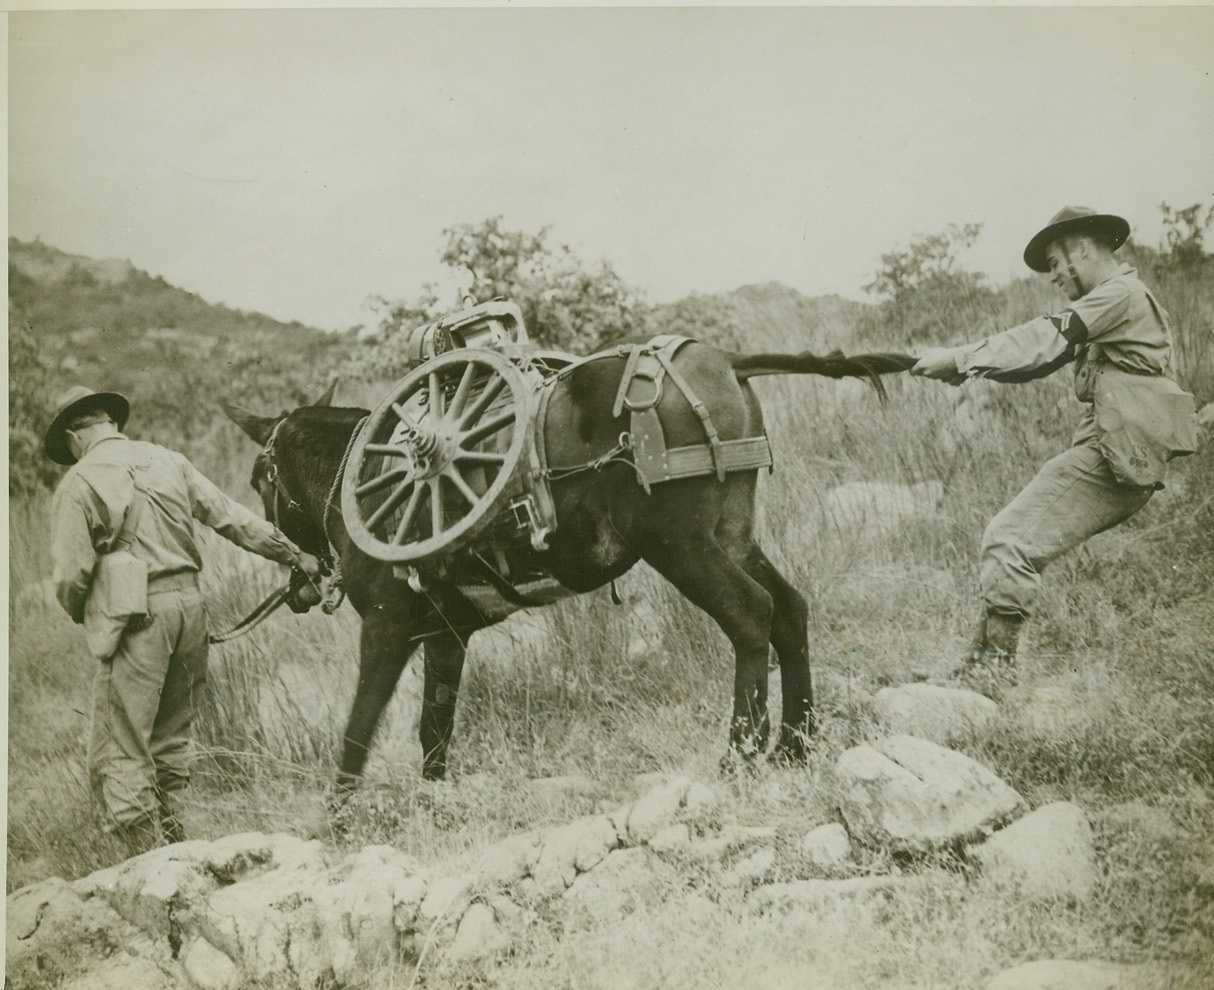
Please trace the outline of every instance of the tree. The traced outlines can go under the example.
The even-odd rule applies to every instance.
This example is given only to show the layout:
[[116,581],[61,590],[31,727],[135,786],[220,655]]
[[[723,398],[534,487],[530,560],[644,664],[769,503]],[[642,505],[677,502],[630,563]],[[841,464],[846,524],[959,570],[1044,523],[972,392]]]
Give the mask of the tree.
[[1205,234],[1214,221],[1214,205],[1203,209],[1200,203],[1181,209],[1173,209],[1167,202],[1161,202],[1159,206],[1164,221],[1164,251],[1180,264],[1188,264],[1202,261],[1206,255],[1204,240]]
[[864,286],[865,291],[884,298],[883,309],[908,345],[954,338],[962,324],[982,317],[994,297],[983,274],[965,271],[959,267],[957,252],[973,246],[980,236],[983,224],[976,223],[959,226],[952,223],[944,232],[920,237],[904,250],[896,250],[882,255],[881,264],[873,281]]
[[[470,275],[468,293],[477,304],[504,297],[520,305],[531,340],[541,345],[586,353],[609,341],[643,333],[649,309],[638,291],[624,283],[608,262],[586,263],[567,245],[551,245],[547,226],[535,234],[504,229],[499,215],[478,224],[466,224],[445,230],[440,260],[447,268]],[[371,350],[359,360],[360,364],[369,359],[385,374],[398,370],[405,350],[401,336],[436,318],[438,295],[433,286],[426,286],[418,299],[407,301],[372,300],[382,313],[378,330],[369,343]]]

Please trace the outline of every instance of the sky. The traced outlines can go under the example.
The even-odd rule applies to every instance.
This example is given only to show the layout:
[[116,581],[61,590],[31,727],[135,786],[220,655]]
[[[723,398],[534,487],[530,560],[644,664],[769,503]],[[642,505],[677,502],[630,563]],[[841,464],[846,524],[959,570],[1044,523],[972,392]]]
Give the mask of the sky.
[[653,303],[776,280],[805,293],[863,299],[883,254],[956,224],[983,223],[982,239],[962,260],[1000,284],[1024,273],[1022,246],[1062,205],[1086,205],[1129,218],[1137,242],[1158,246],[1162,233],[1159,204],[1214,206],[1214,7],[687,7],[22,11],[8,15],[9,235],[96,258],[122,258],[212,302],[333,330],[377,322],[369,298],[412,299],[433,282],[458,306],[458,285],[439,264],[444,229],[502,216],[505,228],[534,233],[547,226],[551,244],[568,244],[587,264],[605,260]]

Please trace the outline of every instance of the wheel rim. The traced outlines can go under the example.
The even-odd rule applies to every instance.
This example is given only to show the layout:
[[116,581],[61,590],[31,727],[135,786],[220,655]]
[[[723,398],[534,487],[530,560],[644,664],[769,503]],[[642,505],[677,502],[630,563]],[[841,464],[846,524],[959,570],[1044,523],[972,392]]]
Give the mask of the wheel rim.
[[401,380],[371,413],[350,454],[342,485],[342,509],[348,533],[359,548],[377,559],[394,562],[414,562],[467,545],[494,520],[500,499],[517,477],[527,436],[527,395],[523,376],[505,357],[493,351],[462,350],[433,357]]

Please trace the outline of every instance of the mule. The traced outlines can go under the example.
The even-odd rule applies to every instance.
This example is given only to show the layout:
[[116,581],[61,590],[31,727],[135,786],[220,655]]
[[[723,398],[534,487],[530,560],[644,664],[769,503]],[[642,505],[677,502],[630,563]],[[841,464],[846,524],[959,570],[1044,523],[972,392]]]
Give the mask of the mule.
[[[774,648],[781,674],[782,704],[779,728],[771,758],[804,765],[816,724],[808,651],[808,603],[773,564],[753,537],[757,469],[668,480],[644,490],[632,465],[615,461],[591,471],[554,472],[550,484],[557,522],[546,549],[516,548],[524,568],[550,575],[572,594],[605,586],[643,559],[720,626],[736,654],[728,756],[747,759],[766,752],[769,742],[768,687],[769,647]],[[357,787],[382,713],[410,656],[423,645],[424,683],[420,730],[424,779],[444,778],[468,639],[493,622],[454,585],[439,581],[418,592],[386,563],[361,552],[349,535],[337,497],[343,460],[366,410],[313,405],[276,416],[261,416],[224,401],[225,412],[261,449],[250,479],[271,519],[304,550],[339,566],[346,596],[361,617],[359,680],[343,738],[335,796],[339,804]],[[673,365],[707,409],[722,441],[764,435],[761,406],[748,380],[761,375],[807,374],[867,379],[885,399],[878,375],[906,370],[915,360],[899,354],[741,355],[693,342],[678,351]],[[626,363],[621,353],[574,365],[558,378],[548,408],[543,439],[552,465],[586,465],[616,446],[629,426],[628,413],[612,411]],[[704,442],[704,421],[678,389],[670,388],[656,406],[670,447]]]

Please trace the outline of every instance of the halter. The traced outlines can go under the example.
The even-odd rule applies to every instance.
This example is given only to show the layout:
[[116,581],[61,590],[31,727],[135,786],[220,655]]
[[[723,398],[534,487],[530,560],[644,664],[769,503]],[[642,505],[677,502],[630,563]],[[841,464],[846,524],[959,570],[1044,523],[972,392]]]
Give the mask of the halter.
[[[330,532],[330,520],[339,491],[346,464],[355,441],[368,417],[364,416],[354,427],[324,505],[321,522],[321,531],[323,542],[316,555],[320,562],[322,574],[332,576],[328,592],[322,603],[322,610],[330,615],[340,605],[344,595],[340,559],[332,552],[333,542]],[[266,478],[274,487],[275,494],[270,507],[271,521],[281,531],[279,503],[285,500],[285,510],[303,514],[303,506],[293,498],[282,479],[275,458],[275,445],[279,431],[286,421],[285,415],[273,428],[262,451],[266,464]]]

